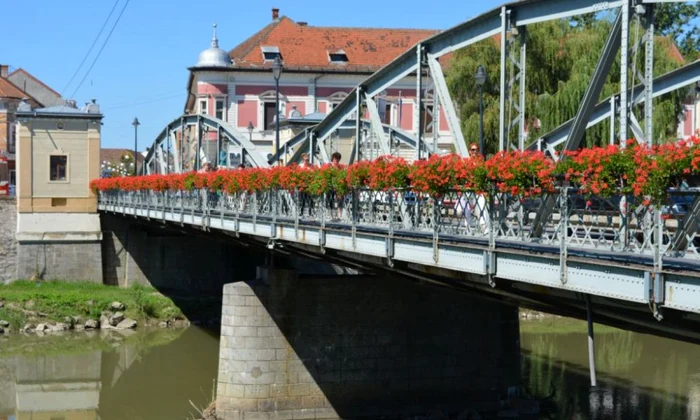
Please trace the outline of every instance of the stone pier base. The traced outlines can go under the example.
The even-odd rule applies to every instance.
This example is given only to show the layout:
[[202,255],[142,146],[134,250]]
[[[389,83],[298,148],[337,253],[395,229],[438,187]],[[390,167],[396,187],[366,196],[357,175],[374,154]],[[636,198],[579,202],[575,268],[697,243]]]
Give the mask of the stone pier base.
[[519,344],[517,308],[445,290],[418,286],[406,279],[371,278],[354,276],[345,278],[299,279],[285,271],[276,274],[273,269],[258,270],[266,279],[224,285],[224,292],[217,395],[217,413],[225,420],[322,419],[427,413],[437,408],[457,410],[504,399],[510,387],[517,386],[519,377]]

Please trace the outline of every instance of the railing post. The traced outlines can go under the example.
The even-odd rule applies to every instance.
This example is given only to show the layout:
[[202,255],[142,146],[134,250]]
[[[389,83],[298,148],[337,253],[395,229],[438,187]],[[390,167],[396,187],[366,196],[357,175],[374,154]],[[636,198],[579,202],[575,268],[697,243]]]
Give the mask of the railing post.
[[485,270],[487,275],[489,286],[496,288],[495,278],[496,270],[496,248],[494,227],[495,207],[494,203],[495,191],[492,187],[489,193],[488,206],[489,221],[485,224],[488,230],[489,238],[489,248],[486,253],[485,266]]
[[252,213],[253,219],[253,232],[256,232],[257,216],[257,191],[253,192],[253,206],[252,204],[253,210],[253,215]]
[[269,193],[271,198],[272,202],[271,210],[273,211],[273,215],[272,219],[270,237],[273,239],[277,237],[277,216],[280,209],[279,202],[278,190],[274,189],[273,190],[269,190],[268,195]]
[[293,199],[294,207],[294,223],[295,235],[295,239],[298,240],[299,236],[299,220],[300,216],[299,207],[299,193],[298,189],[295,189],[293,193],[294,201]]
[[386,249],[385,251],[387,260],[387,264],[391,267],[393,267],[394,245],[393,247],[394,227],[394,219],[395,215],[394,206],[394,190],[389,190],[389,219],[388,236],[386,242]]
[[568,187],[563,187],[560,192],[560,229],[559,233],[560,245],[560,280],[562,284],[566,284],[568,280],[567,258],[568,256],[567,242],[568,228],[568,221],[569,217],[568,210]]
[[433,230],[433,259],[436,264],[439,260],[439,225],[438,220],[440,213],[438,206],[441,201],[431,196],[430,199],[430,203],[432,204],[432,208],[433,216],[432,214]]
[[322,253],[325,253],[325,219],[327,194],[324,192],[321,197],[321,215],[319,235],[319,244]]
[[[234,227],[236,236],[239,237],[240,227],[240,221],[241,205],[245,205],[244,201],[246,197],[241,195],[246,193],[239,191],[234,194],[235,218]],[[241,199],[241,196],[245,198]]]
[[351,219],[352,245],[353,249],[357,249],[357,239],[356,235],[357,231],[357,222],[356,218],[357,212],[357,206],[356,191],[353,187],[351,190],[351,212],[352,210]]

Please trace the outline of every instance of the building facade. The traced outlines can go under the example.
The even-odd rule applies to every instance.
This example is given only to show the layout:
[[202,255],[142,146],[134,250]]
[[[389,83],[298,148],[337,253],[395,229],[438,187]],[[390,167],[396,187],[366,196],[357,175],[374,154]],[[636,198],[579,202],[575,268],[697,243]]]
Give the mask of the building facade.
[[35,278],[92,281],[102,284],[101,255],[101,243],[102,235],[95,194],[89,187],[90,181],[100,177],[100,136],[102,115],[94,102],[81,109],[68,106],[62,106],[34,109],[24,100],[18,108],[16,115],[18,128],[17,157],[18,184],[17,195],[17,235],[18,251],[17,277],[22,279]]
[[10,73],[9,66],[0,64],[0,155],[3,161],[7,161],[7,175],[0,173],[0,195],[14,194],[17,181],[16,158],[17,137],[16,132],[16,112],[21,101],[26,99],[26,103],[31,109],[64,104],[60,94],[55,91],[25,70],[20,68]]
[[[221,119],[244,133],[249,132],[254,144],[270,153],[274,153],[275,117],[279,112],[280,120],[315,114],[322,117],[340,103],[351,90],[373,73],[420,41],[437,33],[435,30],[322,27],[309,26],[306,22],[296,22],[285,16],[279,17],[279,9],[273,9],[271,23],[227,53],[219,47],[215,27],[210,47],[200,54],[196,65],[189,69],[188,96],[184,111],[191,114],[200,113]],[[433,118],[432,83],[428,77],[424,79],[423,127],[419,127],[414,117],[416,90],[415,76],[409,76],[397,82],[394,87],[381,94],[379,111],[382,121],[414,134],[420,129],[425,133],[426,142],[438,131],[440,148],[449,148],[452,140],[444,114],[440,111],[440,118]],[[271,66],[278,56],[283,62],[283,70],[279,82],[280,99],[279,110],[275,109],[276,89]]]

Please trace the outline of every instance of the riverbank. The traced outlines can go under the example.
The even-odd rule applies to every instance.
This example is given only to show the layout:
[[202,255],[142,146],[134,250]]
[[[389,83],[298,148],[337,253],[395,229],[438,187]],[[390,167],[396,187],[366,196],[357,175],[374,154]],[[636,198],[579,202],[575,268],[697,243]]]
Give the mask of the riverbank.
[[172,295],[167,297],[154,288],[137,285],[127,288],[88,283],[18,281],[7,285],[0,285],[0,333],[23,332],[57,332],[69,330],[112,329],[130,329],[146,326],[171,327],[188,326],[191,322],[200,324],[207,323],[215,323],[219,316],[220,304],[216,303],[217,298],[209,296],[197,297]]

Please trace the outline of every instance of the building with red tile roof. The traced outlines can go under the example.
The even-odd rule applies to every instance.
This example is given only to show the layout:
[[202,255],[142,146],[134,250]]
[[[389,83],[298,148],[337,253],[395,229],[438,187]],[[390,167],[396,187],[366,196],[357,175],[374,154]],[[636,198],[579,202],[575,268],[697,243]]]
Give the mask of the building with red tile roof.
[[[188,97],[185,106],[185,113],[203,113],[222,119],[244,133],[252,126],[251,139],[258,146],[273,152],[275,105],[275,81],[272,74],[272,64],[277,56],[283,61],[283,71],[280,80],[280,107],[278,111],[284,118],[313,114],[319,116],[325,115],[344,99],[350,91],[369,76],[422,40],[437,34],[439,30],[375,28],[357,28],[314,26],[279,15],[279,9],[272,9],[272,22],[228,51],[220,48],[215,28],[210,48],[203,51],[195,65],[189,68]],[[383,94],[379,111],[384,122],[415,133],[418,128],[414,120],[416,77],[412,75],[399,81]],[[431,82],[426,76],[423,89],[428,90],[424,115],[426,138],[432,136],[434,124],[439,131],[441,140],[446,146],[452,140],[444,115],[436,125],[432,118]]]

